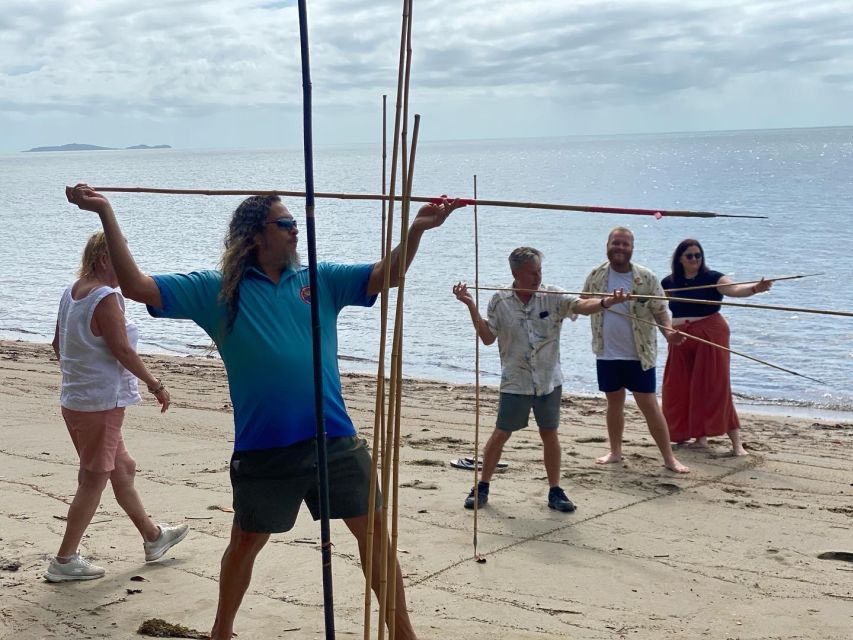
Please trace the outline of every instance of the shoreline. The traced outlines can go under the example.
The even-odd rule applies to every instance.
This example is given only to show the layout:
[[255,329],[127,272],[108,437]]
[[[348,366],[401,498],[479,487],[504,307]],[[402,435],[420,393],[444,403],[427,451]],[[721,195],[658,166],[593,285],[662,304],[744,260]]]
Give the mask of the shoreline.
[[[797,401],[763,401],[739,396],[735,393],[734,398],[735,405],[739,413],[772,416],[788,417],[800,419],[835,420],[842,422],[853,422],[853,407],[847,408],[824,407],[813,403]],[[375,377],[370,371],[375,369],[375,363],[367,363],[344,355],[339,357],[339,365],[342,375],[362,376],[366,378]],[[217,355],[206,356],[199,347],[199,353],[182,353],[151,350],[141,350],[139,354],[153,358],[162,357],[184,359],[219,359]],[[408,375],[404,374],[404,379],[439,384],[448,384],[456,386],[467,385],[474,387],[473,380],[463,381],[455,377],[437,378],[430,376]],[[38,340],[31,340],[24,338],[0,338],[0,344],[9,343],[23,343],[51,347],[40,335]],[[568,390],[563,393],[564,397],[590,399],[601,398],[600,394]],[[481,386],[496,389],[498,385],[482,383]],[[633,403],[633,399],[629,395],[627,401]]]
[[[645,640],[707,638],[843,640],[853,624],[853,486],[853,460],[849,454],[853,425],[753,414],[741,416],[750,456],[733,458],[724,438],[713,438],[708,452],[676,448],[677,457],[692,468],[687,476],[667,472],[636,408],[626,407],[625,461],[604,467],[593,462],[606,446],[603,399],[564,396],[561,416],[562,484],[579,509],[571,515],[548,510],[540,440],[534,428],[516,433],[502,456],[509,468],[494,477],[489,504],[478,512],[478,551],[488,562],[473,561],[473,514],[461,507],[473,474],[450,467],[450,460],[472,455],[474,436],[474,386],[406,379],[401,417],[399,551],[412,619],[422,640],[464,637],[476,640],[630,639]],[[232,516],[228,461],[233,444],[233,423],[223,366],[218,359],[142,355],[147,366],[169,386],[174,405],[162,416],[150,397],[128,410],[122,434],[138,466],[137,485],[147,511],[160,521],[191,524],[190,536],[157,563],[144,564],[138,535],[108,489],[82,544],[82,552],[108,571],[104,578],[83,583],[51,585],[41,577],[64,529],[63,517],[75,488],[77,458],[61,419],[58,404],[59,372],[49,346],[0,340],[0,463],[0,594],[0,636],[25,640],[134,637],[141,622],[155,617],[207,632],[215,613],[220,557],[227,543]],[[318,527],[303,508],[292,532],[274,535],[260,556],[235,627],[240,638],[324,638]],[[332,522],[336,625],[341,637],[362,637],[364,585],[353,540],[340,522]],[[353,420],[368,440],[373,427],[374,383],[369,375],[345,374],[341,382]],[[498,391],[483,387],[480,443],[492,429]]]

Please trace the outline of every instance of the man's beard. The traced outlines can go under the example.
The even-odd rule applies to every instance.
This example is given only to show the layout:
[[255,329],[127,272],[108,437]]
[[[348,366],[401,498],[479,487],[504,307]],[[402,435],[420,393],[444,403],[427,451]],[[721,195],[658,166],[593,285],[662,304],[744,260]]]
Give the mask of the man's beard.
[[294,250],[294,251],[288,253],[287,257],[286,255],[285,268],[287,269],[298,270],[301,266],[301,260],[300,256],[298,252]]
[[620,260],[622,257],[624,254],[624,264],[630,263],[632,256],[632,252],[631,250],[624,252],[611,249],[607,251],[607,256],[609,261],[613,262],[613,258],[616,253],[620,253]]

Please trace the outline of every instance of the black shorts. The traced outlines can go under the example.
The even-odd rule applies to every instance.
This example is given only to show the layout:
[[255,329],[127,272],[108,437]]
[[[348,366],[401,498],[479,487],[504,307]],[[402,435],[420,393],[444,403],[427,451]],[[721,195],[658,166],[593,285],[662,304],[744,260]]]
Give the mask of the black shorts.
[[[315,520],[320,516],[315,440],[311,439],[287,447],[233,452],[230,470],[235,520],[243,531],[258,533],[275,533],[288,531],[294,526],[300,506],[304,500]],[[364,440],[353,436],[327,439],[330,517],[334,519],[354,518],[368,514],[371,458]],[[377,486],[375,509],[381,507],[381,497]]]
[[654,367],[644,371],[639,360],[605,360],[599,359],[596,361],[599,390],[605,392],[614,392],[623,389],[638,393],[655,393],[656,387],[656,371]]

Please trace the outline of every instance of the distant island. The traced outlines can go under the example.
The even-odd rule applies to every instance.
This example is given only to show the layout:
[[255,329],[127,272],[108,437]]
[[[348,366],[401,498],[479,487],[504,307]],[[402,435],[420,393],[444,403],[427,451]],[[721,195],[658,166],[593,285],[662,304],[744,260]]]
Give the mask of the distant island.
[[[42,152],[65,151],[107,150],[117,150],[117,148],[105,147],[87,144],[72,143],[59,146],[49,146],[37,147],[26,150],[23,152]],[[156,145],[152,146],[141,144],[123,148],[128,150],[149,149],[171,149],[171,145]]]

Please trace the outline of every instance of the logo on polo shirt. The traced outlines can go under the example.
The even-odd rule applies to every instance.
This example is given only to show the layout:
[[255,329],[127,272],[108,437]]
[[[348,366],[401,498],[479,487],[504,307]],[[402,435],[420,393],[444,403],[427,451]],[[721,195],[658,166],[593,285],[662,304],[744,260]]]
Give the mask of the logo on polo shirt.
[[305,285],[307,286],[302,287],[299,294],[302,301],[310,305],[311,303],[311,290],[310,285]]

